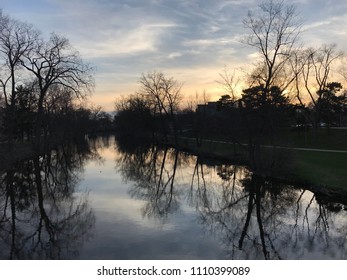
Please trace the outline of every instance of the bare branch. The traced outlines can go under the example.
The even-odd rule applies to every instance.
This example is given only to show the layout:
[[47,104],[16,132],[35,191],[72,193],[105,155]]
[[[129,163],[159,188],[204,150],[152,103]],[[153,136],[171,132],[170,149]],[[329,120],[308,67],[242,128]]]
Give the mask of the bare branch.
[[[283,80],[282,74],[289,60],[291,54],[298,40],[299,35],[301,32],[301,24],[297,17],[296,8],[291,5],[285,5],[282,1],[278,2],[270,0],[269,2],[260,4],[255,11],[249,11],[247,16],[243,22],[246,29],[250,30],[250,34],[245,36],[242,42],[256,49],[261,55],[261,63],[262,67],[257,69],[258,73],[252,77],[265,84],[264,85],[267,90],[272,86],[280,86],[276,83],[281,75]],[[294,80],[291,76],[289,79],[290,83]],[[284,82],[285,85],[289,84],[288,82]]]

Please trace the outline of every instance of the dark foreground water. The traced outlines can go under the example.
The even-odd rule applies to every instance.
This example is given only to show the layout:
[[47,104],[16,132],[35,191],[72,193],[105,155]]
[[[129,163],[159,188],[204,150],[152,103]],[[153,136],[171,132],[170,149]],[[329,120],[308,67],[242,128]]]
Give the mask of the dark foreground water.
[[244,167],[209,161],[172,150],[149,145],[138,147],[117,143],[113,137],[99,137],[64,146],[45,155],[21,162],[13,168],[2,173],[0,179],[0,259],[13,259],[347,259],[347,212],[341,198],[335,201],[296,186],[259,178],[253,175]]

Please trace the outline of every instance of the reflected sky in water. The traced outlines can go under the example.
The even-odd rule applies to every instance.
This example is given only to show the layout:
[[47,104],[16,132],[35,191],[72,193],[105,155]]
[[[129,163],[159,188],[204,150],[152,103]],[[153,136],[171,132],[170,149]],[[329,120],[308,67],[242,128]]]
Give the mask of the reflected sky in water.
[[199,224],[199,218],[193,207],[184,206],[164,220],[151,217],[144,216],[143,209],[149,201],[143,199],[131,197],[130,192],[134,182],[126,180],[117,170],[115,159],[117,159],[114,141],[111,140],[107,149],[102,149],[99,154],[105,159],[102,163],[93,161],[88,163],[85,167],[84,180],[79,187],[82,192],[89,190],[89,202],[97,218],[93,240],[81,250],[80,258],[85,259],[216,259],[223,258],[223,249],[216,238],[206,235],[203,226]]
[[83,141],[77,145],[67,145],[46,155],[19,163],[13,168],[2,173],[0,204],[2,216],[0,220],[0,258],[5,259],[241,259],[346,259],[347,212],[343,196],[333,199],[321,194],[281,182],[255,176],[245,168],[188,155],[174,150],[150,145],[134,146],[118,141],[113,137],[100,137]]
[[[341,203],[328,202],[319,206],[317,196],[308,190],[269,181],[254,179],[247,169],[209,161],[156,147],[141,148],[135,151],[120,151],[113,139],[109,139],[108,147],[99,150],[104,162],[89,162],[85,167],[85,177],[80,189],[89,190],[91,206],[97,218],[94,239],[81,251],[80,258],[105,259],[234,259],[325,259],[346,258],[346,252],[344,243],[347,231],[345,212]],[[176,172],[173,171],[176,159]]]

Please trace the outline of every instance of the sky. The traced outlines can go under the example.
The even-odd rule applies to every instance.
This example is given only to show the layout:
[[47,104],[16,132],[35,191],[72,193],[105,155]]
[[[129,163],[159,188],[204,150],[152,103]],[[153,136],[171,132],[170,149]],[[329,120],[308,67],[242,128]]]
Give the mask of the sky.
[[[14,18],[32,24],[46,36],[53,32],[67,37],[85,61],[95,66],[95,89],[89,101],[96,106],[102,106],[105,111],[112,111],[117,96],[134,93],[139,87],[139,80],[142,74],[156,70],[161,71],[168,77],[172,77],[183,84],[181,93],[187,97],[206,91],[212,100],[216,100],[224,93],[217,81],[224,68],[246,71],[252,67],[252,62],[256,56],[255,50],[241,43],[241,39],[248,31],[241,22],[249,10],[257,6],[261,2],[256,0],[0,0],[0,10]],[[336,43],[339,50],[347,51],[347,0],[288,0],[287,2],[295,5],[303,24],[302,43],[307,46]]]

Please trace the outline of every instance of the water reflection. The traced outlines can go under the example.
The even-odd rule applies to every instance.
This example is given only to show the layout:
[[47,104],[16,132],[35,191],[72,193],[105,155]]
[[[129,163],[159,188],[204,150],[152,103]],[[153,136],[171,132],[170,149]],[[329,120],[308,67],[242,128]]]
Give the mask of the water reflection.
[[75,193],[75,189],[86,161],[97,158],[96,150],[85,141],[81,141],[77,145],[73,143],[67,144],[42,155],[38,155],[29,160],[20,162],[8,170],[2,173],[0,179],[0,259],[62,259],[71,258],[79,253],[79,249],[85,241],[89,239],[95,222],[94,216],[88,204],[86,195]]
[[347,230],[345,205],[338,201],[333,201],[322,194],[316,194],[304,189],[278,181],[261,178],[252,174],[244,167],[236,166],[208,161],[182,153],[170,148],[146,145],[134,147],[127,150],[124,145],[117,145],[117,153],[116,166],[126,181],[132,182],[128,193],[134,198],[145,200],[146,204],[142,209],[143,217],[159,219],[163,222],[168,222],[171,214],[182,211],[186,206],[193,207],[198,214],[197,222],[203,225],[206,235],[216,237],[223,246],[226,258],[239,259],[346,259],[346,238]]
[[142,210],[144,216],[160,218],[161,219],[165,219],[169,213],[178,209],[179,194],[176,192],[175,183],[176,170],[178,165],[178,152],[173,153],[167,148],[161,149],[155,146],[150,147],[140,146],[130,153],[123,153],[117,162],[119,167],[119,170],[122,175],[127,180],[135,182],[129,191],[131,197],[139,198],[148,202]]
[[7,259],[175,259],[223,258],[232,259],[346,259],[347,214],[346,210],[347,200],[343,195],[332,197],[297,186],[279,181],[257,177],[244,167],[195,156],[170,148],[144,143],[137,145],[127,142],[117,141],[112,137],[100,137],[95,139],[85,139],[77,143],[70,143],[46,153],[21,162],[0,174],[0,259]]

